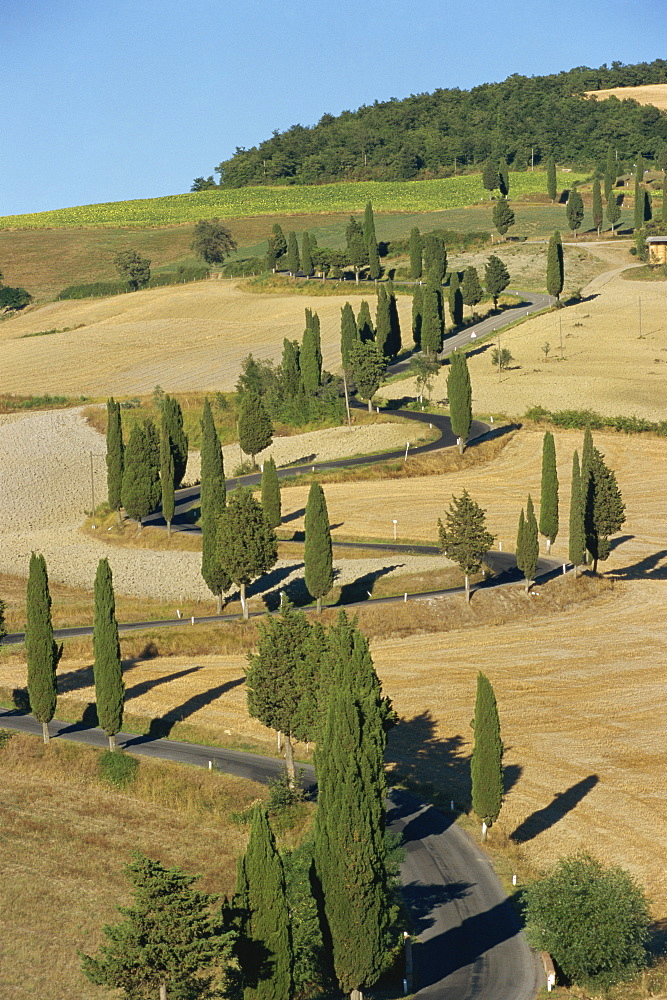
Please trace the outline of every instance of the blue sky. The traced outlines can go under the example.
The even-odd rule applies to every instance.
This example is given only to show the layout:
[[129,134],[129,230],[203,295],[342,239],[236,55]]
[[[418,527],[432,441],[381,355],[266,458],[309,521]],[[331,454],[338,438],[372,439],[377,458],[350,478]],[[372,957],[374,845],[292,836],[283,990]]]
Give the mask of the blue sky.
[[644,0],[638,8],[619,0],[517,0],[513,2],[444,0],[382,0],[294,3],[265,0],[115,0],[107,5],[83,0],[1,0],[0,88],[3,98],[0,150],[0,215],[187,191],[195,175],[207,175],[238,146],[250,146],[295,123],[312,124],[325,112],[335,113],[367,103],[452,86],[467,88],[517,72],[528,75],[549,73],[579,65],[597,66],[617,59],[629,63],[665,56],[667,35],[663,0]]

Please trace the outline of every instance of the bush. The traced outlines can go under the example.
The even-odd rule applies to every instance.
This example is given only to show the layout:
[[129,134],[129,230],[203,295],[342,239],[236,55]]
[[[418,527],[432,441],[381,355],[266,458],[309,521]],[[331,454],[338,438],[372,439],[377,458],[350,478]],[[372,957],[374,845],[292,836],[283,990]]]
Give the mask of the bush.
[[288,775],[285,771],[277,778],[269,782],[269,799],[267,804],[270,815],[278,815],[293,807],[304,801],[304,793],[302,789],[298,784],[294,787],[290,787]]
[[527,934],[531,944],[550,953],[566,975],[575,983],[603,988],[630,978],[647,964],[646,945],[650,920],[648,903],[642,889],[627,871],[619,867],[606,868],[588,854],[579,854],[561,860],[553,870],[531,885],[525,891]]
[[225,265],[222,272],[226,277],[248,277],[268,273],[269,271],[267,264],[266,259],[261,257],[254,257],[241,261],[231,262]]
[[135,780],[139,765],[139,761],[134,757],[120,751],[107,751],[102,752],[98,760],[99,775],[102,780],[120,789],[125,789],[131,786]]
[[[116,294],[124,294],[135,290],[128,282],[120,280],[104,282],[84,283],[69,286],[61,291],[58,296],[58,300],[79,299],[94,297],[104,297]],[[204,265],[180,265],[176,270],[154,275],[141,287],[148,288],[155,288],[205,279],[209,276],[210,270]]]
[[557,426],[567,429],[583,429],[589,424],[592,430],[610,428],[623,433],[643,433],[650,432],[662,436],[667,436],[667,421],[653,422],[637,416],[623,416],[607,417],[590,410],[574,410],[550,411],[540,406],[531,407],[526,413],[525,418],[537,422],[547,421]]
[[22,309],[32,301],[32,296],[25,289],[18,287],[0,286],[0,309],[4,309],[11,311]]

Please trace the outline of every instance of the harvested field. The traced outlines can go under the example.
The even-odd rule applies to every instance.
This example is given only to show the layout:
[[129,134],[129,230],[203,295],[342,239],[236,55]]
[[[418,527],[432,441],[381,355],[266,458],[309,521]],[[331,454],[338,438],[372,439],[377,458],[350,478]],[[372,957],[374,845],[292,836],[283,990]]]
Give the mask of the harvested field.
[[586,92],[586,96],[602,101],[614,96],[620,100],[633,100],[643,105],[650,104],[662,110],[667,109],[667,84],[651,84],[647,85],[620,87]]
[[[159,384],[165,391],[232,390],[240,373],[242,359],[251,352],[259,359],[280,360],[283,338],[300,339],[304,330],[304,309],[310,307],[320,315],[324,367],[335,372],[340,365],[340,300],[303,296],[268,296],[244,293],[236,281],[214,280],[180,286],[146,290],[107,299],[53,302],[0,323],[4,360],[0,392],[69,394],[77,396],[138,395],[149,393]],[[410,331],[410,300],[400,296],[398,304],[403,330]],[[45,337],[21,339],[25,333],[78,326],[82,328]],[[351,294],[349,300],[357,312],[364,295]]]

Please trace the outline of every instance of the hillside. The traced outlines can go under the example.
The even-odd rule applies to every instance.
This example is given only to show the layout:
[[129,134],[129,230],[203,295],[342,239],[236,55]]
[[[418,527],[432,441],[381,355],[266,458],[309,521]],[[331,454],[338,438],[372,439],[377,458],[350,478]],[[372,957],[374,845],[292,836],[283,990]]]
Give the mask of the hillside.
[[632,100],[641,105],[650,105],[663,111],[667,110],[667,83],[660,83],[650,85],[621,87],[587,92],[586,96],[594,98],[599,101],[603,101],[613,97],[619,100]]
[[604,160],[611,137],[622,146],[618,154],[623,160],[640,152],[652,158],[667,142],[667,117],[656,109],[628,103],[585,100],[586,92],[660,84],[667,80],[667,62],[662,59],[630,66],[615,63],[595,69],[580,67],[556,74],[529,78],[514,74],[501,83],[487,83],[467,91],[455,88],[380,102],[334,116],[326,113],[314,126],[295,125],[248,150],[240,149],[216,168],[225,187],[281,183],[311,184],[343,179],[369,179],[392,180],[400,178],[449,176],[460,165],[473,165],[490,157],[505,155],[513,166],[523,170],[530,162],[533,149],[539,163],[551,154],[561,163],[590,164]]

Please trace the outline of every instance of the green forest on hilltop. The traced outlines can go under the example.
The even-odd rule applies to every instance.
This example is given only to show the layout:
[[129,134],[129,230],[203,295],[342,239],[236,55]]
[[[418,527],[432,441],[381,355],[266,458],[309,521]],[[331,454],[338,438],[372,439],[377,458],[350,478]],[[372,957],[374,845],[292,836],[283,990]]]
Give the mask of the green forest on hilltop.
[[618,62],[595,69],[581,67],[555,74],[530,78],[514,74],[501,83],[487,83],[467,91],[454,88],[371,104],[336,116],[325,114],[315,126],[295,125],[248,150],[238,148],[233,156],[215,168],[224,187],[264,184],[308,184],[346,180],[378,180],[419,179],[448,176],[457,168],[505,155],[514,169],[525,169],[534,153],[536,163],[552,155],[560,164],[583,165],[603,164],[610,143],[618,147],[619,160],[633,157],[639,152],[650,158],[667,146],[667,115],[653,107],[611,97],[603,102],[584,98],[585,91],[667,82],[667,60],[659,59],[652,62],[626,66]]

